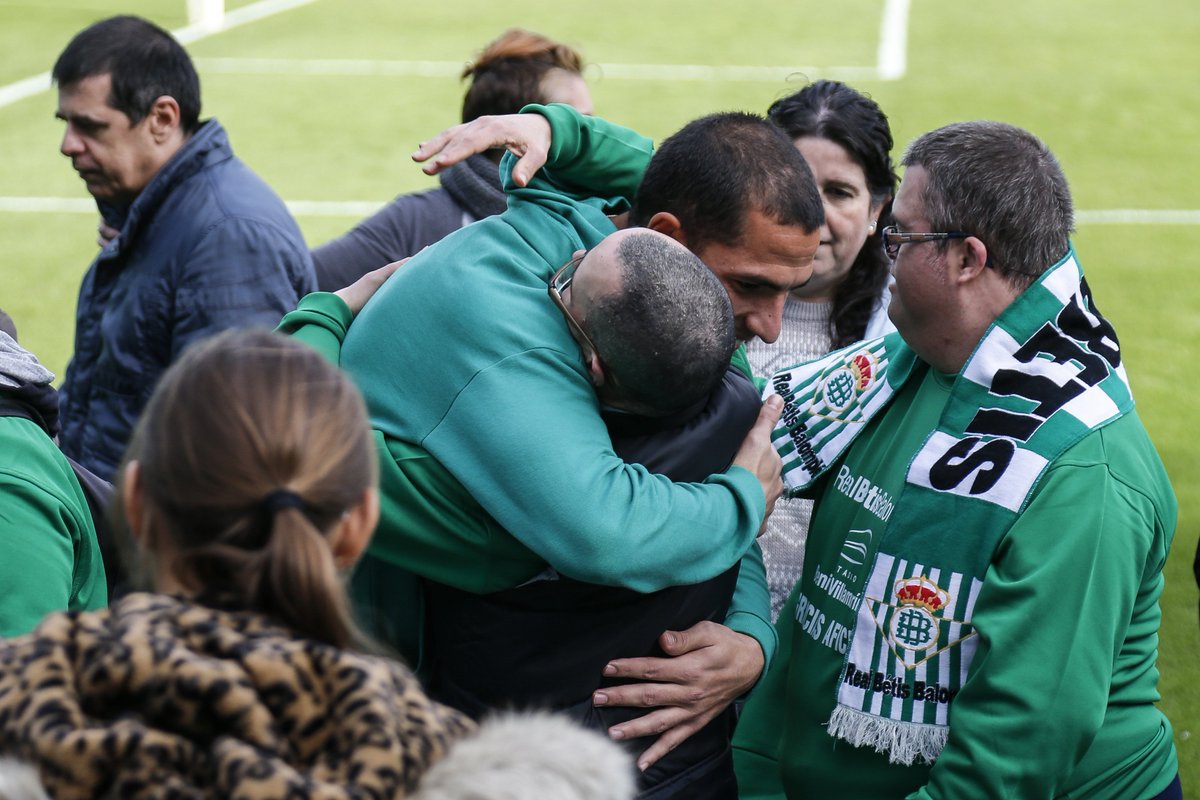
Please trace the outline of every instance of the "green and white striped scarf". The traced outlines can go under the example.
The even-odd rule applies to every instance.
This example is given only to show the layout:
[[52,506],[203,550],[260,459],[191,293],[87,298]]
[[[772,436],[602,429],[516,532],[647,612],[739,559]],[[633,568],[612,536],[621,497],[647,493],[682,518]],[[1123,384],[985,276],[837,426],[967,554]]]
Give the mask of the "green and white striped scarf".
[[[1004,311],[986,333],[956,379],[937,426],[911,458],[902,492],[886,515],[887,525],[858,607],[856,623],[828,732],[857,746],[873,746],[896,763],[933,762],[947,741],[949,708],[968,674],[978,638],[971,622],[975,602],[995,548],[1021,512],[1048,465],[1083,437],[1134,408],[1114,330],[1099,314],[1072,250]],[[855,345],[774,375],[765,392],[782,394],[786,404],[772,438],[784,462],[784,475],[789,494],[799,493],[839,459],[868,421],[885,408],[905,381],[919,372],[916,356],[896,333],[887,337]]]

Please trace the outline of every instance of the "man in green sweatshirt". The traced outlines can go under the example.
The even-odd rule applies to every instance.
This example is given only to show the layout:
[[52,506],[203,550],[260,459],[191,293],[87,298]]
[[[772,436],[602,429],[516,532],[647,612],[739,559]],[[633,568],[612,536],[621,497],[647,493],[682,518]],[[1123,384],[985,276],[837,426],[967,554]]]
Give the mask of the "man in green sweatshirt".
[[847,798],[1164,800],[1181,798],[1171,726],[1158,708],[1156,653],[1164,565],[1176,525],[1177,503],[1163,466],[1133,406],[1116,333],[1098,311],[1069,241],[1074,219],[1070,192],[1057,160],[1033,134],[998,122],[969,122],[937,129],[911,143],[903,161],[907,168],[882,239],[896,273],[889,313],[899,332],[778,373],[769,385],[787,401],[776,434],[788,485],[816,498],[802,575],[779,619],[780,654],[747,702],[734,740],[742,798],[843,797]]

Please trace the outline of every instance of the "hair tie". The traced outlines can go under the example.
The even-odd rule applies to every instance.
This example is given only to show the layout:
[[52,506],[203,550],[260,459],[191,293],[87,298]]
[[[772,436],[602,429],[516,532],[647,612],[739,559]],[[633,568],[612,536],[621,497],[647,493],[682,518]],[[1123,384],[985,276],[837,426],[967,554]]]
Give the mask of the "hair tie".
[[260,503],[268,514],[273,515],[283,509],[289,508],[304,509],[306,505],[302,497],[289,489],[281,488],[268,493]]

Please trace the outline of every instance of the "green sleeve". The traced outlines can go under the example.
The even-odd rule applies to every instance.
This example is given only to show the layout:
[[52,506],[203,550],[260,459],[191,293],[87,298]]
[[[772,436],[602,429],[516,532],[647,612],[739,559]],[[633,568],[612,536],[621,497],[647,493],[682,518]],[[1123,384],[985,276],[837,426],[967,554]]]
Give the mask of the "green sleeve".
[[340,364],[341,347],[354,315],[344,301],[335,294],[326,292],[314,292],[301,299],[297,309],[285,315],[276,329],[314,348],[333,364]]
[[[571,106],[559,104],[535,105],[523,107],[522,113],[539,113],[549,121],[551,128],[551,145],[542,178],[572,196],[604,198],[606,207],[612,210],[624,210],[632,202],[653,152],[653,144],[650,140],[631,130],[597,117],[583,115]],[[511,167],[516,159],[509,154],[501,166],[506,191],[511,191]]]
[[[0,474],[0,495],[5,499],[0,505],[0,531],[4,544],[4,555],[0,563],[0,637],[12,637],[30,632],[47,613],[71,609],[75,589],[75,543],[96,538],[89,518],[85,520],[60,499],[24,476],[6,472]],[[103,580],[101,576],[99,603],[87,603],[88,608],[103,604]]]
[[794,626],[785,622],[793,618],[797,592],[793,591],[781,612],[777,629],[782,656],[766,669],[758,684],[751,692],[739,718],[732,745],[739,795],[742,800],[785,800],[779,757],[779,750],[787,705],[788,654],[791,650],[791,639]]
[[[642,592],[707,580],[736,562],[750,549],[766,508],[761,485],[751,472],[737,465],[700,483],[675,483],[636,464],[625,464],[612,450],[609,435],[595,410],[594,390],[564,371],[573,368],[552,352],[534,351],[480,370],[458,393],[453,406],[421,444],[455,475],[468,476],[472,494],[500,525],[563,574],[586,582],[619,586]],[[488,433],[488,450],[480,452],[480,433]],[[538,386],[539,392],[513,391],[520,385]]]
[[1129,680],[1149,682],[1149,695],[1143,698],[1146,713],[1159,716],[1151,704],[1157,674],[1152,665],[1158,621],[1157,600],[1170,530],[1164,532],[1153,498],[1113,477],[1106,464],[1052,466],[1037,493],[999,547],[978,596],[973,619],[981,639],[963,688],[953,704],[948,743],[930,772],[928,784],[909,796],[910,800],[965,798],[1049,798],[1062,796],[1131,797],[1153,784],[1115,789],[1114,782],[1151,760],[1166,762],[1159,789],[1174,775],[1173,749],[1158,759],[1148,737],[1124,736],[1125,764],[1115,760],[1096,767],[1090,788],[1106,787],[1103,792],[1076,794],[1088,770],[1080,764],[1104,743],[1097,734],[1124,714],[1110,698],[1131,621],[1152,609],[1141,637],[1150,649]]
[[764,657],[764,672],[772,663],[778,644],[778,637],[770,617],[770,596],[761,549],[756,540],[741,561],[738,578],[730,608],[724,624],[731,629],[752,637],[760,644]]
[[[764,655],[764,674],[772,662],[778,643],[778,637],[770,617],[770,596],[761,549],[756,541],[742,559],[734,595],[725,623],[730,628],[758,640]],[[753,381],[761,392],[762,387],[753,375],[744,343],[734,351],[731,363]]]

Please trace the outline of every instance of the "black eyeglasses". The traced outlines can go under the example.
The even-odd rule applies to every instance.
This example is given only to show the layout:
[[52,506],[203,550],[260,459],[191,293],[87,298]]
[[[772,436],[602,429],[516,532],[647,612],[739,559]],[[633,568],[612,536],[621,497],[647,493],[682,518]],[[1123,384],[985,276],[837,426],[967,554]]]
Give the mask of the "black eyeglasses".
[[570,327],[581,339],[583,344],[590,348],[592,352],[598,354],[599,352],[595,345],[579,323],[573,316],[563,300],[562,293],[570,287],[576,270],[586,255],[586,253],[574,257],[555,272],[548,285],[548,293],[565,317]]
[[899,232],[895,226],[887,226],[881,232],[883,244],[887,257],[893,261],[898,257],[901,245],[911,243],[922,243],[936,241],[967,238],[973,234],[959,231],[951,232]]

